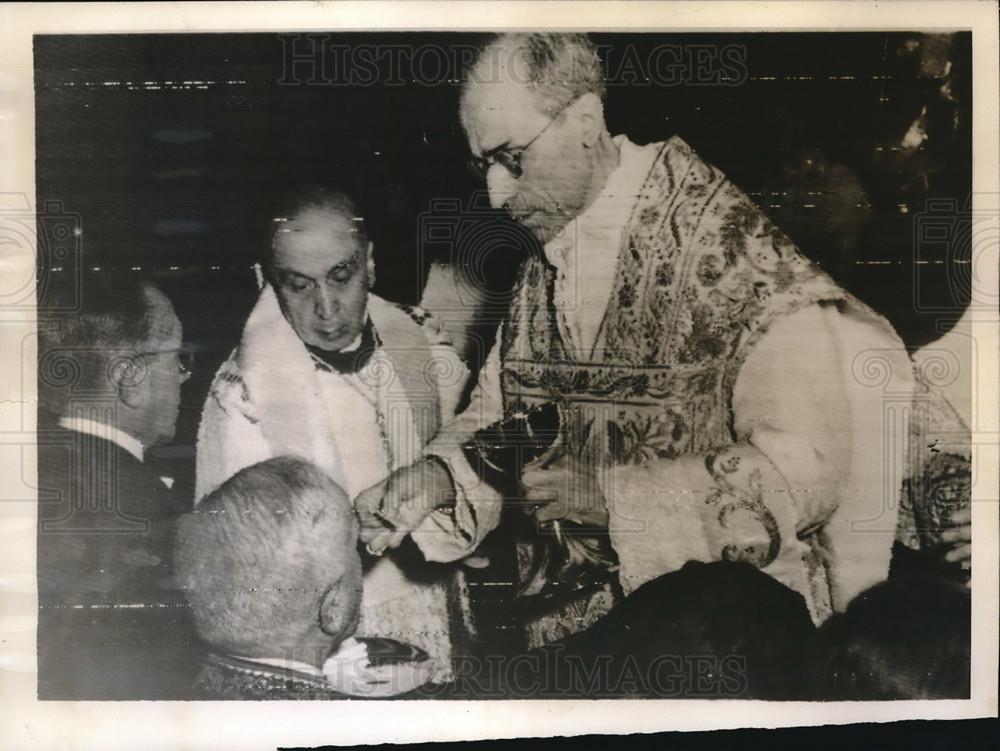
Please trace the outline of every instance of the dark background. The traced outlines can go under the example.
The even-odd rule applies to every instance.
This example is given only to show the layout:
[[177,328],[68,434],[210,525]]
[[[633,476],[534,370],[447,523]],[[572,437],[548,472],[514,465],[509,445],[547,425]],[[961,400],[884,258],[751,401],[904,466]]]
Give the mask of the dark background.
[[[505,221],[469,201],[481,186],[464,167],[467,150],[457,118],[458,68],[429,64],[415,74],[404,52],[433,44],[444,50],[469,49],[482,35],[446,33],[348,33],[283,39],[275,34],[96,36],[37,36],[35,42],[38,206],[72,217],[82,231],[68,255],[40,254],[40,311],[44,317],[46,280],[60,274],[92,275],[110,267],[136,268],[155,277],[174,302],[199,362],[185,392],[177,440],[157,454],[182,474],[191,470],[198,416],[214,370],[234,345],[257,292],[251,266],[266,235],[272,203],[288,186],[316,180],[346,189],[358,198],[376,246],[379,294],[405,303],[419,301],[430,260],[454,260],[500,305],[519,259],[532,243],[515,229],[477,234],[475,227]],[[608,128],[641,143],[679,135],[750,194],[798,244],[848,288],[889,318],[911,348],[933,341],[954,323],[967,299],[961,271],[967,268],[970,241],[963,220],[971,186],[970,34],[955,34],[943,50],[940,38],[911,33],[594,34],[611,72],[607,102]],[[741,50],[745,75],[706,82],[692,69],[675,85],[643,80],[642,63],[657,46]],[[435,200],[444,198],[463,208],[429,215],[458,227],[452,243],[423,242],[419,229]],[[405,51],[371,68],[340,65],[321,49],[382,49],[388,46]],[[914,153],[900,151],[901,138],[920,113],[928,138]],[[921,228],[929,204],[942,239],[926,243]],[[289,67],[290,51],[313,60]],[[39,221],[42,246],[49,230]]]

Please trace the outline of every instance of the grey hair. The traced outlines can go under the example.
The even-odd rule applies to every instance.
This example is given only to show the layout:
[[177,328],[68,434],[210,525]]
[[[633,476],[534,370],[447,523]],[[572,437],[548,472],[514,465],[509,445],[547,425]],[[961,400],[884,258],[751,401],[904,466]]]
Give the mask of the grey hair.
[[338,215],[346,221],[360,249],[364,250],[368,245],[369,237],[365,221],[356,203],[344,192],[319,185],[304,185],[291,190],[278,201],[272,212],[268,240],[264,258],[264,269],[268,272],[273,256],[275,239],[286,223],[295,219],[307,211],[319,209],[329,211]]
[[[39,311],[45,313],[47,309],[72,311],[51,316],[47,326],[39,328],[39,395],[43,408],[60,415],[66,407],[74,389],[104,393],[114,385],[109,369],[111,363],[121,357],[123,351],[140,351],[149,347],[157,320],[154,296],[159,290],[143,275],[111,269],[88,279],[82,286],[79,303],[74,306],[75,293],[71,288],[53,290],[49,298],[39,302]],[[71,383],[64,382],[62,376],[71,370],[75,375]]]
[[495,37],[484,46],[466,71],[462,95],[463,104],[470,84],[489,82],[490,71],[484,76],[484,67],[494,70],[500,55],[509,55],[508,68],[514,80],[527,86],[537,97],[542,110],[550,115],[560,110],[584,94],[594,93],[602,100],[606,97],[606,86],[600,58],[596,46],[585,34],[561,33],[507,33]]
[[205,497],[194,511],[184,515],[178,526],[175,561],[178,578],[185,591],[198,633],[207,644],[223,651],[248,656],[276,656],[268,653],[289,646],[319,618],[319,608],[331,571],[320,571],[313,551],[339,542],[325,537],[321,519],[330,514],[339,515],[346,530],[354,523],[348,497],[332,479],[304,459],[287,456],[270,459],[243,469]]

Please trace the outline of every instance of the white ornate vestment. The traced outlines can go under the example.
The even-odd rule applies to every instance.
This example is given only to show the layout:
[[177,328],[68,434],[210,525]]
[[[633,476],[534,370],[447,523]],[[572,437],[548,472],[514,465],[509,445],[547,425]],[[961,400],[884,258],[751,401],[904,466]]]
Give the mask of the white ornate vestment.
[[[469,373],[440,330],[373,294],[367,309],[380,343],[368,363],[357,373],[339,373],[312,356],[281,313],[274,291],[266,286],[248,320],[239,345],[217,374],[203,410],[197,445],[196,499],[201,498],[242,468],[275,456],[291,454],[309,459],[341,485],[351,497],[419,458],[424,444],[433,437],[443,418],[452,415]],[[455,563],[473,551],[484,533],[463,495],[452,510],[434,511],[411,536],[426,560],[401,563],[396,552],[377,559],[365,575],[361,622],[357,635],[390,637],[422,647],[439,663],[434,679],[442,682],[451,678],[451,644],[459,623],[468,624],[467,591]]]

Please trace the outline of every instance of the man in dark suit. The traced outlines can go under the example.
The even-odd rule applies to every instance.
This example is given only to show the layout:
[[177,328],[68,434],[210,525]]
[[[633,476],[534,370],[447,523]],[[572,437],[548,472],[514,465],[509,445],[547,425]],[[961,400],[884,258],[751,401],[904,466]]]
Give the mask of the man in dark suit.
[[129,699],[184,698],[189,691],[194,638],[184,597],[173,582],[171,556],[176,518],[182,510],[163,481],[144,462],[146,449],[173,439],[182,386],[190,372],[182,347],[182,327],[168,299],[158,289],[134,276],[121,277],[111,274],[84,288],[80,304],[73,312],[41,325],[39,354],[38,547],[39,624],[38,631],[39,698],[46,699]]

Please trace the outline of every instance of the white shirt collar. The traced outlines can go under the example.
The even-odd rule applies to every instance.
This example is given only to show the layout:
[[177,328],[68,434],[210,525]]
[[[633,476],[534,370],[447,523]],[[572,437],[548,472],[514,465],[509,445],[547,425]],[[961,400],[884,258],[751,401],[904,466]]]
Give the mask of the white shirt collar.
[[232,655],[241,660],[300,672],[319,677],[327,677],[348,666],[355,669],[368,666],[367,645],[350,636],[340,644],[335,652],[326,659],[322,670],[308,663],[297,660],[282,658],[261,658],[238,655]]
[[236,658],[245,661],[275,667],[285,670],[291,670],[317,677],[322,678],[323,674],[319,669],[312,665],[301,661],[289,659],[277,658],[265,658],[247,657],[239,655],[232,655]]
[[144,456],[144,447],[140,441],[126,433],[116,428],[96,421],[78,417],[61,417],[57,423],[60,427],[80,433],[97,437],[115,443],[142,463]]

